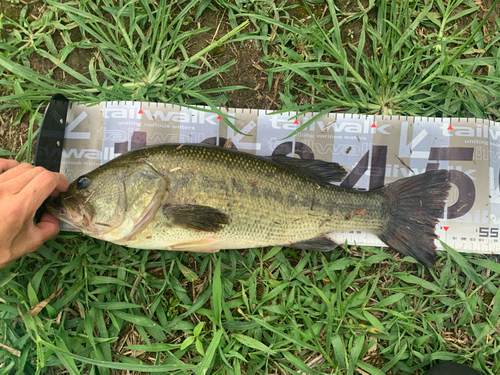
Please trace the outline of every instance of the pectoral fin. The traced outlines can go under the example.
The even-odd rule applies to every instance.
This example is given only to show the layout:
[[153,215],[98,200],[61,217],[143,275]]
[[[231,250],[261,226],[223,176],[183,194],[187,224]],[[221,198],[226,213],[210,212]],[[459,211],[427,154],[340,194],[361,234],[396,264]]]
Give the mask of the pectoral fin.
[[327,236],[321,235],[323,236],[316,237],[309,240],[299,242],[288,245],[289,247],[302,250],[309,250],[327,252],[335,250],[339,245]]
[[224,225],[229,223],[229,216],[217,209],[208,206],[198,205],[162,205],[162,211],[171,226],[207,232],[216,232],[222,230]]

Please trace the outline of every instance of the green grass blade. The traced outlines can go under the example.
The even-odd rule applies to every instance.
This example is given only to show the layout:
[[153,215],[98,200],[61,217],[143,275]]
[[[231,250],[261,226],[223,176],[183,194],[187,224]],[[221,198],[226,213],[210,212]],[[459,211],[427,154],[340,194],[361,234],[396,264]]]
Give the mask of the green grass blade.
[[215,353],[219,345],[223,332],[223,330],[218,330],[214,335],[212,340],[196,372],[197,375],[203,375],[207,374],[212,363],[214,359]]

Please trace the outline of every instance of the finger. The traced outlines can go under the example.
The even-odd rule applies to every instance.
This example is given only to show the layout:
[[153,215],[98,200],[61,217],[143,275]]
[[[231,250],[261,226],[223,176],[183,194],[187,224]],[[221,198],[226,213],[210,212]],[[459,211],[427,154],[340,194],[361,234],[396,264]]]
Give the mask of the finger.
[[[57,196],[62,192],[66,192],[68,190],[69,184],[68,180],[67,179],[63,174],[55,172],[50,172],[54,175],[58,182],[53,192],[53,193],[56,194],[52,196]],[[52,195],[52,193],[51,192],[51,197]]]
[[24,232],[22,236],[20,236],[16,239],[16,243],[12,246],[8,262],[0,266],[1,268],[21,257],[37,250],[48,240],[58,234],[60,230],[59,222],[51,213],[45,213],[42,217],[41,222],[36,225],[31,224]]
[[57,235],[60,231],[60,222],[55,216],[48,212],[47,212],[42,215],[41,221],[35,226],[35,232],[37,232],[42,244],[51,238]]
[[36,176],[42,173],[47,172],[47,170],[41,167],[35,167],[27,163],[23,163],[17,167],[9,170],[0,176],[2,187],[2,192],[7,193],[11,195],[17,194],[23,190]]
[[13,167],[7,169],[1,174],[0,175],[0,183],[5,183],[17,178],[27,172],[35,169],[35,167],[28,163],[23,163],[19,164],[12,166]]
[[1,159],[0,157],[0,174],[4,173],[6,171],[15,167],[19,165],[19,164],[20,163],[15,160]]
[[49,195],[52,197],[58,197],[62,191],[55,190]]
[[54,192],[59,192],[66,191],[68,187],[68,181],[62,174],[53,172],[44,169],[34,176],[18,195],[18,197],[28,203],[27,208],[28,211],[36,211],[47,197]]

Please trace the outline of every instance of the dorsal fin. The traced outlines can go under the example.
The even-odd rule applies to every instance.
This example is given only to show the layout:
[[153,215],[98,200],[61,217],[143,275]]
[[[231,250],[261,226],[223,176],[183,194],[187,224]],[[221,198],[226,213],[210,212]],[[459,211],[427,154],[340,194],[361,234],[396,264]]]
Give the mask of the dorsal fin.
[[293,173],[306,177],[320,184],[328,184],[331,182],[340,182],[345,178],[347,171],[337,163],[320,160],[302,159],[294,158],[283,156],[269,156],[268,158],[277,163],[283,166]]

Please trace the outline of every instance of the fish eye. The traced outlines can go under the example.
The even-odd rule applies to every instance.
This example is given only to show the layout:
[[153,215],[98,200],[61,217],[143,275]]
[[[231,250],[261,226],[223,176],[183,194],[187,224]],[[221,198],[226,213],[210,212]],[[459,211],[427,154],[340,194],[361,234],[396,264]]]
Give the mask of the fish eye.
[[77,181],[77,187],[80,189],[84,189],[88,187],[90,183],[90,178],[89,178],[86,176],[81,176]]

